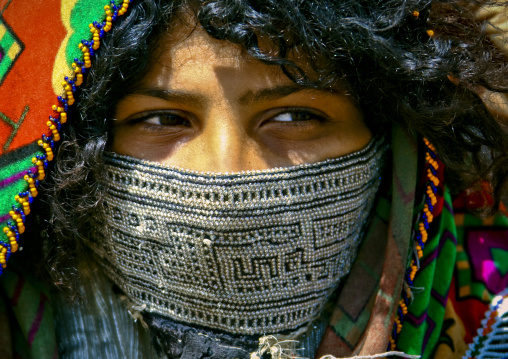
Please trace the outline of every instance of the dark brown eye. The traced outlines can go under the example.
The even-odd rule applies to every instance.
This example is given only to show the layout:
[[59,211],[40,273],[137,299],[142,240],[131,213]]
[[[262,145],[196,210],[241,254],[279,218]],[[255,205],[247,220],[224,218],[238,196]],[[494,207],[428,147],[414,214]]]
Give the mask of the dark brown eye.
[[316,120],[323,120],[321,117],[309,112],[301,111],[293,111],[289,112],[284,112],[276,115],[271,118],[271,121],[278,122],[298,122]]
[[163,126],[182,126],[189,127],[191,124],[188,117],[185,113],[179,114],[181,113],[161,112],[149,112],[142,115],[134,120],[135,123],[143,123],[148,125]]
[[167,114],[156,114],[144,117],[141,121],[149,124],[165,126],[190,126],[189,120],[183,116],[178,115],[174,114]]

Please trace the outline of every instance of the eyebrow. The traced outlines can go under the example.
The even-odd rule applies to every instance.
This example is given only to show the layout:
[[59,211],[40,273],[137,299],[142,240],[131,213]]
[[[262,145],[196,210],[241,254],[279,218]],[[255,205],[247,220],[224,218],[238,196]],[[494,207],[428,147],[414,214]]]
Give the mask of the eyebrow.
[[206,107],[210,101],[206,97],[199,94],[186,92],[182,91],[172,90],[168,90],[156,88],[138,88],[132,92],[128,93],[125,97],[140,95],[158,98],[165,100],[165,101],[178,103],[195,106],[202,108]]
[[[125,95],[125,97],[139,95],[159,98],[169,102],[173,102],[205,108],[209,105],[210,101],[207,97],[196,93],[174,90],[170,90],[155,88],[145,88],[141,87]],[[247,105],[264,101],[276,100],[301,91],[316,91],[316,89],[308,88],[296,85],[282,85],[284,86],[279,86],[261,89],[256,91],[248,90],[236,100],[242,105]]]
[[238,102],[243,105],[260,102],[264,101],[275,100],[288,96],[294,93],[306,90],[311,90],[311,89],[295,85],[285,85],[283,86],[278,86],[269,88],[265,88],[257,91],[253,91],[249,90],[238,99]]

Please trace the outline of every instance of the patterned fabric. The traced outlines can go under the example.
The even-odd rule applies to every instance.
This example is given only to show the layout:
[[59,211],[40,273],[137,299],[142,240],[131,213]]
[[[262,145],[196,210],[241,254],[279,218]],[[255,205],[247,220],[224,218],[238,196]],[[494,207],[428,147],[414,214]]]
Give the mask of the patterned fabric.
[[[2,287],[0,293],[0,308],[3,307],[11,325],[0,339],[0,355],[4,349],[11,351],[11,356],[4,352],[1,358],[20,358],[24,359],[37,358],[57,358],[58,354],[56,344],[52,310],[48,292],[42,285],[26,274],[19,270],[15,272],[6,270],[1,279]],[[6,341],[5,335],[9,336],[10,341]]]
[[[484,188],[460,196],[453,201],[450,194],[441,181],[434,219],[428,231],[429,235],[412,290],[414,299],[409,307],[397,344],[398,350],[427,358],[445,359],[462,358],[481,323],[493,295],[506,288],[507,260],[508,219],[503,213],[484,219],[480,219],[467,212],[466,204],[471,208],[484,206]],[[385,259],[394,256],[393,249],[390,250],[390,228],[395,220],[400,223],[401,210],[395,212],[388,196],[380,195],[374,219],[354,265],[340,295],[328,329],[316,356],[330,354],[340,357],[356,355],[371,355],[385,351],[387,336],[392,328],[392,317],[400,297],[387,290],[383,292],[383,284],[398,282],[397,274],[402,275],[395,263]],[[391,200],[395,203],[411,203],[414,197],[415,204],[411,213],[415,218],[423,206],[421,202],[424,174],[416,192],[402,190],[408,187],[408,176],[397,177],[397,160],[408,164],[407,153],[416,153],[409,150],[411,141],[401,131],[395,130],[393,144],[394,170]],[[404,149],[406,161],[397,158],[398,149]],[[378,240],[388,236],[388,243]],[[471,267],[476,268],[476,272],[467,270]],[[411,173],[405,167],[403,174]],[[376,319],[385,325],[376,325]],[[384,302],[388,303],[381,307],[375,307]],[[438,177],[443,175],[442,165]],[[474,288],[476,296],[470,295]],[[410,223],[417,222],[414,217]]]
[[[71,65],[74,59],[82,55],[77,45],[81,40],[90,36],[88,25],[91,19],[101,19],[104,15],[104,6],[110,2],[106,0],[54,0],[36,1],[0,0],[0,193],[0,228],[4,228],[10,218],[9,212],[13,206],[20,207],[13,196],[28,189],[28,185],[24,178],[29,170],[34,171],[35,167],[32,158],[43,153],[36,143],[48,130],[46,123],[58,96],[63,93],[62,82],[64,77],[72,74]],[[9,243],[4,233],[0,231],[0,242]],[[41,26],[25,26],[28,24],[41,24]]]
[[474,358],[478,359],[497,358],[506,358],[508,355],[508,343],[507,339],[508,323],[508,287],[494,298],[489,307],[482,322],[482,329],[478,330],[478,335],[470,345],[468,350],[463,358]]
[[[355,355],[368,355],[385,352],[393,325],[393,321],[400,297],[411,235],[411,227],[406,223],[412,223],[414,196],[415,197],[417,152],[413,139],[403,130],[395,128],[392,135],[393,171],[391,197],[386,188],[381,188],[375,213],[355,263],[345,284],[341,289],[335,310],[330,320],[330,324],[316,356],[331,354],[340,357]],[[389,186],[390,179],[384,184]]]
[[387,145],[382,137],[376,137],[362,150],[330,160],[284,168],[233,174],[203,173],[183,170],[125,156],[106,154],[105,159],[109,187],[96,221],[90,225],[97,231],[94,240],[86,242],[111,280],[119,286],[136,305],[146,307],[146,312],[164,315],[175,320],[223,330],[230,333],[259,335],[297,329],[308,325],[321,311],[340,280],[348,274],[365,229],[379,185]]

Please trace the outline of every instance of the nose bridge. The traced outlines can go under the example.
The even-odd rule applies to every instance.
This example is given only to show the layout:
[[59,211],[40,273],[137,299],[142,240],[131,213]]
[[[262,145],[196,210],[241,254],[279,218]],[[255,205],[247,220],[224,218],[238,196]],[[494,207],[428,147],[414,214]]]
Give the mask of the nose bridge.
[[201,156],[201,166],[204,170],[214,172],[236,172],[263,168],[265,167],[256,143],[249,134],[249,123],[244,118],[240,118],[242,113],[233,111],[212,111],[204,123],[197,144],[203,148],[200,150]]
[[212,117],[203,130],[201,136],[206,148],[206,153],[207,161],[213,172],[232,172],[244,170],[243,165],[244,152],[248,150],[246,147],[249,141],[246,137],[246,132],[239,123],[232,118],[223,118]]

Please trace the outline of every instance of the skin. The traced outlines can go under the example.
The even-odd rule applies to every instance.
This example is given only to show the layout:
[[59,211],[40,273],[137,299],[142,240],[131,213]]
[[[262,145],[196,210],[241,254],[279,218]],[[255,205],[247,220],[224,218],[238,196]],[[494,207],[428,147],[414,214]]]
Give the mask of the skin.
[[133,92],[126,95],[116,106],[115,133],[111,149],[118,153],[190,170],[226,173],[282,167],[315,162],[344,155],[361,149],[370,141],[371,135],[354,100],[338,87],[327,91],[298,87],[285,76],[278,67],[264,64],[243,54],[236,45],[213,39],[199,26],[190,28],[180,26],[179,31],[173,31],[162,40],[160,51],[147,74]]

